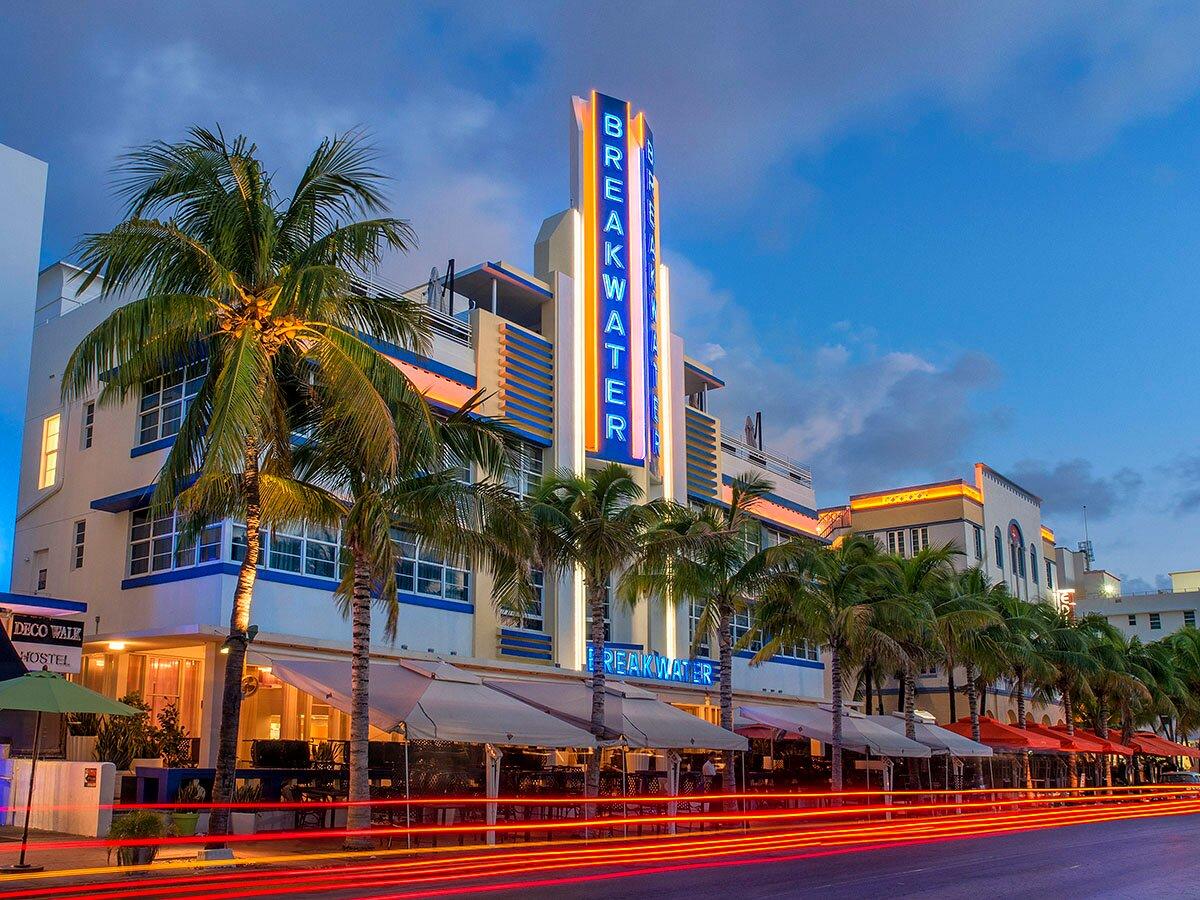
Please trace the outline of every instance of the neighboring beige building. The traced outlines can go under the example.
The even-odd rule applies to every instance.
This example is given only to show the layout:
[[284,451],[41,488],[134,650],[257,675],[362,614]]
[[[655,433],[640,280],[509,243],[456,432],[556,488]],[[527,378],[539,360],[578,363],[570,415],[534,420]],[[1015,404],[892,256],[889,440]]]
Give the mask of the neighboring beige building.
[[1093,570],[1106,577],[1087,582],[1089,586],[1076,601],[1077,614],[1095,613],[1105,616],[1111,624],[1128,637],[1137,637],[1144,642],[1156,641],[1185,627],[1195,628],[1200,611],[1200,570],[1187,570],[1170,573],[1172,588],[1151,592],[1121,595],[1119,587],[1121,583],[1116,579],[1116,591],[1112,590],[1113,576],[1102,570]]
[[[1015,595],[1029,600],[1060,601],[1054,532],[1042,522],[1040,498],[983,463],[975,464],[973,481],[959,479],[894,488],[851,496],[847,505],[820,509],[820,534],[832,540],[851,533],[873,537],[882,550],[907,557],[926,547],[953,544],[963,553],[956,559],[956,567],[982,566],[993,582],[1003,581]],[[919,705],[943,723],[951,719],[949,683],[944,667],[934,667],[918,675],[916,691]],[[1004,721],[1016,721],[1016,703],[1009,685],[999,684],[988,692],[986,712]],[[1026,713],[1035,721],[1053,724],[1061,719],[1058,706],[1035,707],[1030,696]],[[956,717],[966,716],[965,673],[960,669],[954,673]],[[900,703],[897,682],[891,678],[884,686],[885,707],[890,710]]]
[[1200,569],[1194,569],[1169,573],[1172,585],[1172,591],[1177,592],[1196,591],[1200,591]]

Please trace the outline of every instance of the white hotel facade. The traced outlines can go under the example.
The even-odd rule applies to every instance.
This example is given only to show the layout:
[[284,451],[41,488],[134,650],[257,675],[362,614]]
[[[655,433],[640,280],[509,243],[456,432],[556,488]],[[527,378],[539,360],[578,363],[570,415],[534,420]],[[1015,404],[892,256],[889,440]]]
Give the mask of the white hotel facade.
[[[480,388],[489,394],[485,410],[509,422],[518,490],[555,466],[580,470],[612,459],[629,466],[649,495],[683,503],[721,503],[733,476],[753,471],[775,482],[774,495],[758,509],[760,543],[798,534],[820,539],[811,473],[793,461],[726,432],[707,408],[707,394],[723,385],[717,373],[687,357],[683,340],[671,332],[671,308],[690,299],[671,295],[668,268],[660,258],[652,132],[625,102],[595,94],[573,101],[570,206],[545,220],[535,241],[532,274],[502,261],[485,261],[458,272],[452,290],[429,310],[436,335],[428,357],[390,346],[382,348],[440,408],[455,407]],[[180,371],[145,385],[138,403],[102,409],[91,398],[63,406],[59,384],[70,351],[121,299],[99,300],[96,286],[80,294],[77,267],[61,261],[40,272],[21,460],[10,607],[70,614],[86,622],[82,681],[115,697],[136,689],[156,708],[177,701],[203,766],[214,760],[222,665],[219,649],[227,631],[243,532],[236,521],[215,522],[196,542],[183,542],[171,517],[152,520],[146,509],[152,486],[197,385],[196,372]],[[378,631],[372,649],[380,658],[439,656],[472,670],[555,678],[577,676],[585,667],[586,614],[578,578],[543,585],[541,608],[516,619],[494,609],[487,572],[468,570],[416,544],[404,543],[398,637],[391,643]],[[333,602],[338,552],[338,535],[300,526],[268,534],[250,618],[259,628],[247,671],[241,736],[244,758],[253,738],[347,739],[346,716],[274,677],[264,657],[338,657],[350,653],[350,627]],[[813,648],[801,647],[753,669],[745,653],[735,661],[735,695],[743,702],[816,702],[828,695],[824,664]],[[635,652],[688,661],[692,639],[690,610],[651,603],[632,610],[611,605],[608,630],[614,661]],[[705,666],[667,666],[665,679],[623,675],[709,720],[716,719],[716,685],[698,675]]]

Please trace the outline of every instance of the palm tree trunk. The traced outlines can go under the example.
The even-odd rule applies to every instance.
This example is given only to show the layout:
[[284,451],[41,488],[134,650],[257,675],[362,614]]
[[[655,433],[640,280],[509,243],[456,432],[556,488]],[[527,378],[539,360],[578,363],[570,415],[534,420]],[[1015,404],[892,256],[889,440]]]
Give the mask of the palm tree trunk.
[[[1072,738],[1074,734],[1073,707],[1073,702],[1070,690],[1064,685],[1061,691],[1063,704],[1064,717],[1066,721],[1066,730],[1068,737]],[[1077,754],[1071,750],[1068,754],[1068,782],[1070,788],[1078,788],[1078,765]]]
[[210,815],[208,833],[213,836],[223,836],[229,832],[229,805],[235,787],[244,664],[248,646],[248,632],[252,599],[261,547],[259,532],[261,517],[257,442],[252,439],[246,441],[244,470],[241,481],[241,490],[245,501],[246,555],[240,567],[234,593],[229,633],[224,646],[227,650],[223,679],[223,691],[212,801],[215,805]]
[[947,671],[948,698],[949,710],[949,718],[951,722],[957,721],[956,685],[954,675],[954,660],[948,655],[946,659]]
[[[1122,720],[1121,743],[1127,746],[1132,738],[1133,730],[1133,725],[1131,715],[1127,711],[1122,713]],[[1127,782],[1137,783],[1137,774],[1138,768],[1133,762],[1132,757],[1126,762]]]
[[[972,739],[979,743],[981,738],[979,708],[977,703],[975,674],[972,666],[968,664],[965,671],[968,709],[971,725]],[[983,763],[981,758],[976,757],[974,763],[976,779],[976,787],[982,789],[984,785]]]
[[[589,608],[591,616],[590,640],[592,652],[592,702],[590,726],[592,734],[598,738],[605,736],[604,722],[605,718],[605,696],[604,646],[605,642],[604,627],[604,604],[607,586],[603,580],[593,584],[590,580],[587,586]],[[588,798],[599,796],[601,751],[597,746],[590,755],[586,771],[585,792]]]
[[841,655],[837,645],[833,643],[830,647],[831,667],[832,711],[833,715],[831,758],[831,788],[835,793],[843,790],[843,756],[842,752],[843,730],[842,714],[843,706],[843,699],[841,677]]
[[[1016,679],[1016,687],[1018,724],[1021,729],[1027,729],[1023,674],[1018,673]],[[1022,777],[1026,790],[1032,790],[1032,781],[1030,761],[1030,753],[1024,750],[1021,754],[1021,767]]]
[[[353,564],[353,588],[351,604],[352,626],[352,662],[350,735],[348,756],[349,774],[349,806],[347,812],[347,830],[352,832],[369,830],[371,823],[369,767],[369,685],[371,606],[371,574],[368,562],[360,548],[352,546]],[[346,849],[370,849],[374,843],[369,837],[351,835],[345,842]]]
[[977,717],[983,717],[986,711],[987,693],[987,685],[985,682],[980,690],[979,699],[979,703],[977,713]]
[[905,736],[910,740],[916,740],[915,723],[915,676],[912,666],[907,666],[903,672],[904,694],[904,700]]
[[880,716],[885,714],[883,689],[884,679],[880,673],[876,673],[876,694],[877,712]]
[[[719,694],[721,727],[729,731],[733,731],[732,684],[732,611],[724,606],[719,621],[719,633],[718,637],[720,681]],[[735,750],[725,750],[724,755],[724,770],[722,774],[723,790],[727,793],[735,793],[736,787]]]
[[[1107,705],[1103,697],[1097,697],[1097,733],[1103,740],[1108,740],[1108,716]],[[1107,753],[1102,755],[1102,765],[1103,785],[1110,788],[1112,784],[1111,771],[1111,756]]]

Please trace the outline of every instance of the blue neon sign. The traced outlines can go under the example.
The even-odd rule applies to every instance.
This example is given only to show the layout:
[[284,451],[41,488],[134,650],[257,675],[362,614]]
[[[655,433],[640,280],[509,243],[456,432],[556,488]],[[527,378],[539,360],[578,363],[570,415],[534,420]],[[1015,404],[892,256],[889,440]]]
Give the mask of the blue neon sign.
[[[664,656],[654,651],[646,652],[639,650],[605,646],[603,653],[603,669],[606,675],[621,677],[640,677],[659,681],[706,686],[713,686],[715,682],[714,667],[710,660],[682,659]],[[594,671],[594,648],[590,643],[587,648],[587,671]]]
[[599,455],[610,460],[632,464],[642,463],[634,454],[631,325],[631,296],[629,272],[630,188],[628,149],[628,103],[602,94],[596,94],[596,117],[597,269],[599,281],[597,288],[598,357],[600,385],[599,406]]
[[657,186],[654,173],[654,138],[649,126],[645,126],[642,154],[643,206],[643,252],[644,272],[643,276],[646,332],[647,453],[650,471],[657,476],[662,474],[661,449],[661,414],[659,398],[660,372],[660,361],[657,282],[658,254],[658,229]]

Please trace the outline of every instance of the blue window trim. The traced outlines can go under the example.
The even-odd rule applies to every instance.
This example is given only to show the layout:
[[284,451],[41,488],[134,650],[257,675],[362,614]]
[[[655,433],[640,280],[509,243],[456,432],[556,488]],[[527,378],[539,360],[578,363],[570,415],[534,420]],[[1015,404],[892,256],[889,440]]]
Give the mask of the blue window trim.
[[547,661],[552,660],[552,653],[548,651],[540,652],[520,650],[510,647],[500,646],[499,651],[500,655],[524,658],[536,660]]
[[130,451],[130,457],[134,458],[154,452],[172,447],[175,441],[175,436],[173,435],[133,447]]
[[[823,662],[782,655],[774,655],[767,662],[804,668],[818,669],[822,670],[826,667]],[[734,654],[737,658],[746,659],[752,659],[755,654],[749,651],[740,651]]]
[[[240,570],[240,564],[231,562],[217,562],[202,565],[122,579],[121,590],[171,583],[216,575],[236,576]],[[260,568],[257,575],[257,580],[332,592],[336,586],[336,580]],[[455,601],[403,592],[398,592],[397,596],[400,603],[416,606],[470,614],[474,612],[474,604],[468,601]]]

